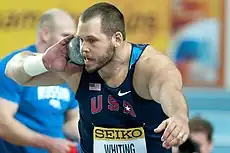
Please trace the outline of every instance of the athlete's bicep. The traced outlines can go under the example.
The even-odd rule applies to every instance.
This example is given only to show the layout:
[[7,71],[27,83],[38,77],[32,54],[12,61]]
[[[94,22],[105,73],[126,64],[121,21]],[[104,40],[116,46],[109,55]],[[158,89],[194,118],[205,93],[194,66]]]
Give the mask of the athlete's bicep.
[[176,90],[181,90],[182,88],[182,79],[181,75],[179,71],[176,67],[174,63],[166,56],[162,54],[157,54],[155,58],[155,60],[151,60],[154,62],[151,62],[152,66],[150,66],[152,70],[151,75],[149,82],[149,91],[152,97],[158,101],[159,101],[161,97],[160,97],[162,89],[164,89],[161,87],[169,86],[167,87],[172,88]]
[[150,81],[150,89],[153,88],[154,88],[158,91],[160,91],[163,85],[166,84],[171,86],[179,90],[183,89],[182,88],[182,78],[180,73],[178,69],[173,64],[169,63],[169,64],[165,66],[165,67],[160,70],[159,71],[157,74],[153,74],[153,75]]
[[187,104],[184,96],[182,90],[182,79],[181,75],[179,71],[173,63],[168,60],[169,62],[164,63],[162,68],[157,71],[150,80],[149,86],[151,97],[157,99],[157,103],[158,101],[160,103],[163,110],[168,117],[171,117],[177,114],[177,113],[182,114],[187,113]]

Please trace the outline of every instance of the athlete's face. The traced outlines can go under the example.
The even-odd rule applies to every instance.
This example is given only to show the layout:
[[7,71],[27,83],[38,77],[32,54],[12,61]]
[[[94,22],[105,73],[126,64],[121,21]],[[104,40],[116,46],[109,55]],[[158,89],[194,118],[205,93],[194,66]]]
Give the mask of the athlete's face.
[[105,66],[106,64],[110,62],[114,55],[115,51],[115,45],[113,37],[109,38],[106,34],[101,31],[101,22],[100,18],[96,17],[86,22],[81,22],[81,20],[79,21],[77,31],[77,36],[79,36],[81,40],[82,53],[85,61],[85,67],[88,72],[93,72],[98,70]]

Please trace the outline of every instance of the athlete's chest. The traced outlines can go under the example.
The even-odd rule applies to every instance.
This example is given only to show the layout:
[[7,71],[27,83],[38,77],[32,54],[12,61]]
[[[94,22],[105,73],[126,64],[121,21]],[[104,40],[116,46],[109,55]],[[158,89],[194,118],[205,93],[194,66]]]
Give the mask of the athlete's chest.
[[85,84],[85,89],[80,91],[82,92],[76,94],[76,98],[78,99],[80,108],[82,108],[83,111],[86,110],[91,112],[91,115],[103,115],[106,113],[109,117],[109,115],[114,116],[118,116],[123,115],[134,118],[136,117],[135,106],[135,100],[133,96],[134,92],[133,89],[126,80],[120,87],[114,89],[107,86],[105,83],[101,82],[90,82],[87,84]]

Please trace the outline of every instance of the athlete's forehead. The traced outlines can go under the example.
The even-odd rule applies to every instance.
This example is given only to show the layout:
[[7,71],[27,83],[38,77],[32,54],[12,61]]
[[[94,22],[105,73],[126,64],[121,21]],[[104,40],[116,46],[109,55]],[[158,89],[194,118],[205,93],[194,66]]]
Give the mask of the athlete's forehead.
[[101,30],[101,22],[100,18],[96,17],[89,20],[90,21],[82,22],[80,19],[79,21],[77,29],[77,33],[75,34],[81,38],[90,38],[88,37],[94,38],[98,38],[102,36],[103,34]]

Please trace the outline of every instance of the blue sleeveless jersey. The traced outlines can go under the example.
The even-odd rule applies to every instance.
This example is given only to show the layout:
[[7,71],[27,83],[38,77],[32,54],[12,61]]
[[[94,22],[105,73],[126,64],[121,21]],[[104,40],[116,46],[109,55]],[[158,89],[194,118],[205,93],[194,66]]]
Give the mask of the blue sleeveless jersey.
[[[116,88],[112,88],[107,85],[102,79],[97,72],[91,73],[87,73],[84,69],[81,79],[78,91],[76,93],[76,98],[79,102],[80,114],[79,128],[81,136],[81,147],[84,153],[93,153],[93,131],[94,127],[117,128],[129,128],[140,127],[142,126],[144,130],[147,150],[147,153],[171,153],[171,150],[168,150],[162,147],[161,137],[162,133],[158,134],[154,133],[154,129],[164,120],[167,118],[162,109],[160,104],[159,104],[153,100],[147,100],[140,97],[135,91],[132,83],[135,66],[137,62],[147,45],[143,44],[132,44],[132,50],[130,59],[129,70],[126,78],[120,86]],[[122,152],[111,150],[107,153],[122,153]]]

